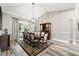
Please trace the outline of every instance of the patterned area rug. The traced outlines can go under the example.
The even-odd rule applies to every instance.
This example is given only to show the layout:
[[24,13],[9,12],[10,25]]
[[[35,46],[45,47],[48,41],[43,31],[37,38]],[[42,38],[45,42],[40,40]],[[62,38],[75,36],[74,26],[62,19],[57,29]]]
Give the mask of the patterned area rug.
[[18,42],[18,43],[24,50],[29,56],[35,56],[44,50],[52,44],[54,44],[52,42],[48,41],[47,44],[43,45],[45,46],[37,47],[33,47],[29,44],[26,43],[22,40],[20,40],[16,42]]

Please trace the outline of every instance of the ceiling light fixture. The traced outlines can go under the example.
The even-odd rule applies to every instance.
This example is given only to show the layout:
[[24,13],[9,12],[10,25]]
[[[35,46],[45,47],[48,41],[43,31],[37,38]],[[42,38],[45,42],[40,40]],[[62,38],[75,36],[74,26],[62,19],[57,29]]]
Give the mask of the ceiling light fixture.
[[33,7],[32,5],[33,11],[33,23],[34,25],[35,21],[34,15],[35,17],[34,13],[35,3],[32,3]]

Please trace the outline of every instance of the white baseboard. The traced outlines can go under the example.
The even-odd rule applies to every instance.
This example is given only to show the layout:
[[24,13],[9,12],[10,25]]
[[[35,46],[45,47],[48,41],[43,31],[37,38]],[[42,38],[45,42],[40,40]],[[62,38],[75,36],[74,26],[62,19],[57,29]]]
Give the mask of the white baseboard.
[[52,40],[64,43],[69,43],[69,41],[60,39],[54,39]]
[[77,41],[79,41],[78,39]]

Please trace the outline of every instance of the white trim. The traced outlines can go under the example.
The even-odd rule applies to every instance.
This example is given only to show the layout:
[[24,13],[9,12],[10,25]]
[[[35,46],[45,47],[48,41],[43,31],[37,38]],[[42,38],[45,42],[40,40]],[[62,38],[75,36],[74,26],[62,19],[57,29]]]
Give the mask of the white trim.
[[67,40],[58,39],[54,39],[52,40],[64,43],[69,43],[69,41]]
[[69,33],[70,35],[70,32],[54,32],[57,33]]
[[78,41],[79,41],[79,40],[75,40]]
[[19,14],[14,13],[9,11],[4,10],[1,12],[13,15],[14,16],[11,16],[16,18],[25,20],[26,19],[26,21],[30,21],[33,22],[31,20],[26,18],[26,17],[22,16]]

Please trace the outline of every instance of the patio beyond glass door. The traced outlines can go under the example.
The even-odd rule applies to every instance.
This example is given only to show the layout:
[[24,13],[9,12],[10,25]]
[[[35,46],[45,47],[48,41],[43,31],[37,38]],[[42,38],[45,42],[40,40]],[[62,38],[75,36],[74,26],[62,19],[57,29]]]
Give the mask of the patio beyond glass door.
[[19,39],[22,40],[23,40],[23,32],[28,32],[29,28],[29,22],[24,20],[19,20]]

